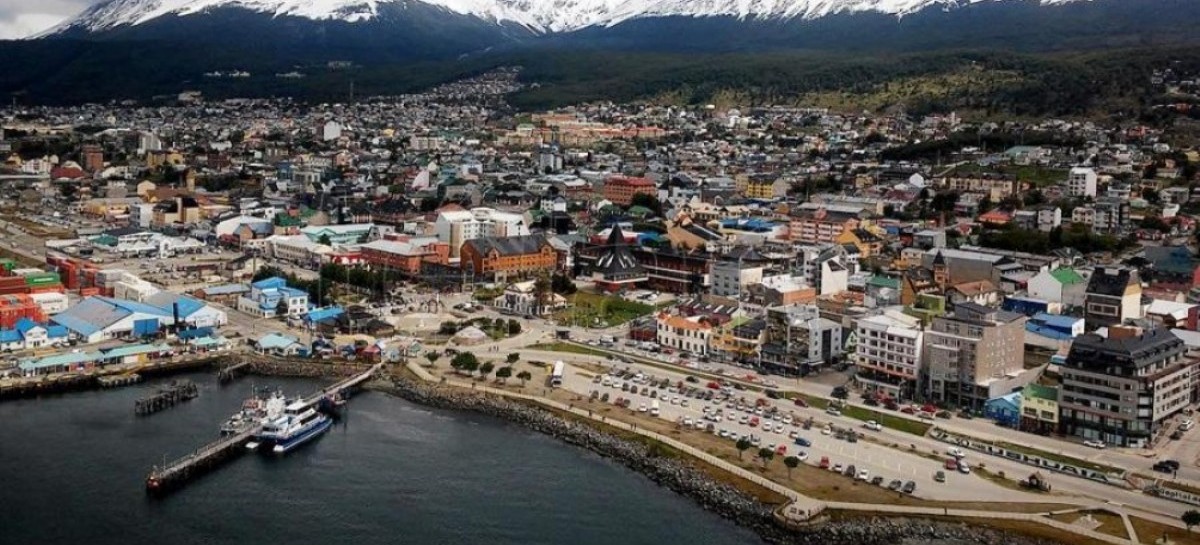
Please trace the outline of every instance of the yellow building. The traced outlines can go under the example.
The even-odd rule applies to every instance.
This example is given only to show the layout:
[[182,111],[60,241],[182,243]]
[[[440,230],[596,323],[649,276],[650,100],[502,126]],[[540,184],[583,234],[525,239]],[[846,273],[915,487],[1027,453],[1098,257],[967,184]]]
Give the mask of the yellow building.
[[1059,413],[1058,392],[1057,388],[1033,384],[1028,384],[1022,392],[1021,400],[1021,417],[1020,426],[1023,430],[1050,433],[1057,432],[1059,427]]

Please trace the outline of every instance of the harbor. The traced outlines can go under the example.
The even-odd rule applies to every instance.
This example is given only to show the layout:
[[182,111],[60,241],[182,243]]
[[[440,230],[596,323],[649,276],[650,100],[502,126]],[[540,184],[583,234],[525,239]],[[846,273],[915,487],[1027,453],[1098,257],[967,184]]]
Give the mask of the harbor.
[[[152,469],[145,482],[147,492],[153,495],[160,495],[178,489],[193,479],[213,469],[258,445],[258,438],[264,435],[265,428],[274,424],[261,420],[246,420],[239,429],[221,429],[225,435],[179,458]],[[358,374],[344,379],[311,395],[289,404],[286,411],[300,413],[306,409],[311,412],[319,408],[328,410],[341,404],[352,392],[382,369],[383,364],[379,363]],[[288,451],[290,447],[281,452],[277,449],[273,452],[282,453]]]

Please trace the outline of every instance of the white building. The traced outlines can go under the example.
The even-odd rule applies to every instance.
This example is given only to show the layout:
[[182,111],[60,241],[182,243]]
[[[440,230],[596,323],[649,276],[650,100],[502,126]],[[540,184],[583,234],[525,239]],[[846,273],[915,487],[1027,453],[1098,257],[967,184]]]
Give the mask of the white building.
[[1051,271],[1042,271],[1030,278],[1027,283],[1028,295],[1032,298],[1060,304],[1067,307],[1083,305],[1087,282],[1079,273],[1072,269],[1064,267]]
[[323,255],[332,251],[330,247],[314,242],[308,237],[304,235],[277,235],[265,239],[274,258],[285,261],[304,264],[321,261]]
[[687,317],[668,314],[660,314],[656,320],[657,329],[656,340],[661,346],[698,355],[707,355],[710,349],[710,345],[714,327],[702,316]]
[[321,138],[325,141],[338,140],[342,135],[342,126],[338,123],[334,121],[327,121],[321,128]]
[[1049,206],[1037,209],[1037,230],[1044,232],[1051,232],[1056,228],[1061,226],[1062,222],[1062,212],[1060,208],[1056,206]]
[[763,282],[763,268],[759,266],[746,266],[734,261],[719,261],[712,264],[711,270],[712,294],[717,296],[728,297],[739,297],[748,291],[748,285],[759,284]]
[[918,389],[922,372],[923,332],[919,319],[890,308],[879,315],[859,319],[856,331],[856,363],[858,367],[857,380],[869,391],[877,391],[896,399],[913,399]]
[[490,208],[475,208],[469,211],[444,211],[439,214],[435,222],[435,230],[438,240],[449,244],[451,257],[458,257],[462,246],[466,241],[485,237],[512,237],[529,235],[530,231],[523,215],[498,211]]
[[239,311],[263,318],[272,318],[278,315],[280,310],[286,311],[286,316],[299,316],[308,311],[309,303],[307,292],[288,287],[285,280],[279,277],[272,277],[251,284],[251,290],[248,295],[239,298],[237,307]]
[[1098,176],[1094,169],[1083,167],[1075,167],[1070,170],[1067,183],[1067,194],[1072,197],[1096,197],[1097,193],[1097,184]]

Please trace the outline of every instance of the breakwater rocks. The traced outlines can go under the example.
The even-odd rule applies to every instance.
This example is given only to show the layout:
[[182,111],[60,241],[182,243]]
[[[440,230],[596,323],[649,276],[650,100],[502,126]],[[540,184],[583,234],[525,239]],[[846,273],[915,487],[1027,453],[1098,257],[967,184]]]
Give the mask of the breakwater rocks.
[[394,378],[389,381],[376,381],[372,386],[421,405],[445,409],[468,410],[503,419],[618,461],[664,487],[690,498],[705,508],[757,533],[766,542],[778,545],[893,545],[900,542],[918,544],[932,541],[984,545],[1044,545],[1052,542],[1013,535],[960,523],[915,519],[875,517],[857,517],[844,521],[831,521],[798,528],[786,528],[773,516],[773,506],[763,504],[734,486],[717,481],[684,459],[662,455],[660,448],[641,442],[628,440],[605,432],[584,423],[561,417],[550,411],[502,397],[457,388],[415,382],[405,378]]
[[260,375],[307,378],[348,377],[364,371],[369,368],[369,364],[334,363],[322,361],[302,360],[263,360],[252,360],[249,365],[250,372]]

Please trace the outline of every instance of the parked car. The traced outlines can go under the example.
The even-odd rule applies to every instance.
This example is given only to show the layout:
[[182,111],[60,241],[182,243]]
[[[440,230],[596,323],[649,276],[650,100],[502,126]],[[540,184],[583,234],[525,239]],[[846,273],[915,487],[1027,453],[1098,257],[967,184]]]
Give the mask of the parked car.
[[811,442],[803,437],[797,437],[794,442],[797,445],[801,447],[811,447]]
[[831,406],[826,409],[826,413],[831,415],[834,416],[841,416],[842,414],[840,410],[835,407]]
[[970,465],[964,461],[960,460],[959,459],[957,468],[960,473],[966,474],[970,474],[971,470]]
[[913,481],[907,481],[903,486],[901,490],[907,494],[912,494],[915,490],[917,484]]
[[1095,439],[1091,439],[1083,442],[1084,445],[1087,446],[1098,449],[1104,449],[1106,445],[1103,441]]
[[945,482],[946,477],[944,471],[940,470],[936,471],[936,472],[934,476],[934,480],[937,482],[941,483]]
[[957,469],[957,460],[952,458],[947,458],[944,463],[944,468],[948,470],[952,470],[952,471]]
[[810,405],[802,398],[798,397],[793,400],[793,401],[796,406],[804,407],[806,408]]
[[883,428],[879,423],[874,420],[869,420],[863,425],[868,429],[874,431],[879,431]]
[[884,478],[881,476],[877,475],[871,479],[870,484],[877,486],[882,486],[884,482]]
[[828,457],[827,456],[823,456],[820,461],[819,464],[819,468],[822,469],[828,469],[830,466],[830,461]]
[[901,489],[904,483],[899,479],[895,479],[889,483],[887,488],[890,490],[897,491]]

